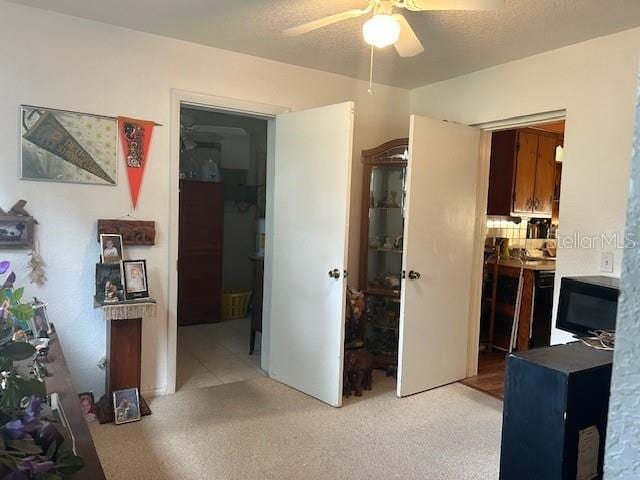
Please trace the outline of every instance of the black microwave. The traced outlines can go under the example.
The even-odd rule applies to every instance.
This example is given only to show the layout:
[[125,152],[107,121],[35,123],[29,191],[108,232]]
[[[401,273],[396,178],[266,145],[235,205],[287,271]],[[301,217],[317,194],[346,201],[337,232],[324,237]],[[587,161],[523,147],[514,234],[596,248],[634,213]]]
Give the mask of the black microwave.
[[615,331],[619,291],[619,279],[614,277],[600,276],[582,276],[578,277],[565,277],[561,278],[561,284],[556,324],[556,328],[581,336],[589,335],[597,330]]

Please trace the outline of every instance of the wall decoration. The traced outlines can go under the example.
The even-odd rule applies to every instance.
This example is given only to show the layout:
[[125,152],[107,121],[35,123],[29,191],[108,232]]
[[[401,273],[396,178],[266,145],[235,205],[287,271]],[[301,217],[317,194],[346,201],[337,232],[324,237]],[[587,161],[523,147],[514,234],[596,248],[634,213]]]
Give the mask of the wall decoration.
[[121,235],[110,233],[100,234],[101,258],[102,263],[108,264],[111,263],[119,263],[124,257],[123,240]]
[[132,388],[113,392],[113,405],[115,417],[115,423],[120,424],[132,422],[141,420],[140,404],[138,388]]
[[22,105],[21,110],[21,178],[27,180],[35,180],[106,185],[117,185],[117,126],[114,118],[74,112]]
[[34,226],[34,221],[33,217],[6,215],[0,217],[0,248],[29,248],[33,247]]
[[100,234],[116,233],[122,236],[124,245],[155,245],[155,221],[104,219],[99,219],[97,222],[98,241],[100,241]]
[[124,294],[126,300],[145,298],[149,298],[149,293],[146,269],[146,260],[124,260],[122,263],[122,277],[124,281]]
[[132,119],[124,117],[118,117],[118,129],[123,149],[124,156],[126,163],[131,198],[133,209],[136,208],[143,176],[147,161],[148,152],[154,126],[154,122]]
[[101,302],[111,303],[123,300],[124,296],[123,292],[122,275],[119,261],[118,263],[105,264],[103,263],[96,264],[96,289],[95,298]]

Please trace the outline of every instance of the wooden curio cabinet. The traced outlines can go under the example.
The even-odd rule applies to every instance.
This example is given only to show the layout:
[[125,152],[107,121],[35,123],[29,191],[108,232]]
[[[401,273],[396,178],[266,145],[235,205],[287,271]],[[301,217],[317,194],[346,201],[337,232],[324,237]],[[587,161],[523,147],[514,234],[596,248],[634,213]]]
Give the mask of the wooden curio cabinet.
[[387,142],[375,148],[362,151],[362,161],[364,165],[361,228],[360,263],[360,288],[366,293],[367,311],[366,343],[369,351],[390,368],[397,366],[401,281],[406,192],[406,181],[408,154],[408,138],[402,138]]

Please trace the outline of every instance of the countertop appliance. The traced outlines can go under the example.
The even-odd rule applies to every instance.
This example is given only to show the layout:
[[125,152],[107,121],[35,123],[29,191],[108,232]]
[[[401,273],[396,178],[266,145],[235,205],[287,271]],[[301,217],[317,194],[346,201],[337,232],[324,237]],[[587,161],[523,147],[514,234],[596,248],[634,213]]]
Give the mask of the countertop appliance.
[[579,277],[562,277],[561,286],[556,324],[557,328],[582,336],[587,335],[594,331],[599,330],[615,331],[619,290],[619,279],[614,277],[600,276],[583,276]]

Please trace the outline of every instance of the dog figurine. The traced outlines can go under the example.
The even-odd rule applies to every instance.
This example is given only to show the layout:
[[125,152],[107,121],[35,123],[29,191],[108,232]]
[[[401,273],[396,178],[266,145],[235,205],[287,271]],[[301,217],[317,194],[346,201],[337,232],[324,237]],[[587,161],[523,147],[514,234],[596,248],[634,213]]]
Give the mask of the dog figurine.
[[369,352],[365,350],[351,350],[346,352],[345,357],[343,394],[346,394],[348,398],[353,390],[356,396],[361,396],[363,390],[372,390],[373,355]]

